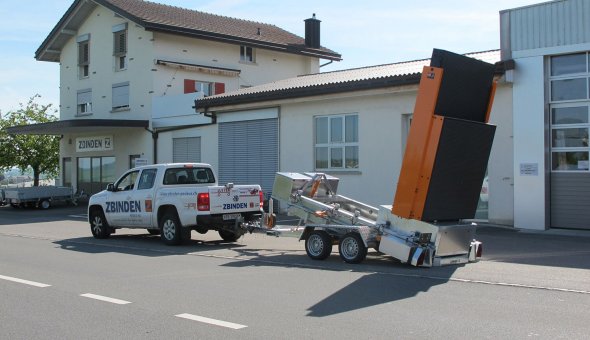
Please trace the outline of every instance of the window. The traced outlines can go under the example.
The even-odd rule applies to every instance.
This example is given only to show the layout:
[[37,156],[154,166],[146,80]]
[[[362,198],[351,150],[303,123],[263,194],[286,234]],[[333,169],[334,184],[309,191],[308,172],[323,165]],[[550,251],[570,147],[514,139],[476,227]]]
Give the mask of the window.
[[225,92],[225,83],[200,81],[198,80],[184,79],[184,94],[191,93],[200,93],[204,96],[208,96],[216,94],[220,94]]
[[550,108],[550,125],[551,161],[552,171],[561,172],[581,171],[586,172],[590,170],[589,158],[590,148],[588,140],[589,136],[590,122],[589,116],[590,112],[590,99],[588,85],[590,78],[590,71],[588,67],[588,53],[578,53],[576,54],[554,56],[550,58],[550,79],[549,83],[551,95]]
[[139,173],[139,171],[137,170],[128,173],[115,184],[115,187],[116,191],[122,191],[133,190],[134,188],[135,183]]
[[173,138],[173,163],[197,163],[201,162],[201,137],[185,137],[183,138]]
[[209,168],[187,168],[183,167],[181,168],[173,168],[167,169],[164,175],[163,184],[166,185],[189,184],[210,184],[215,183],[215,178],[211,169]]
[[71,187],[72,185],[72,181],[71,183],[72,177],[72,161],[70,157],[64,157],[62,161],[62,186]]
[[359,169],[358,123],[358,114],[347,115],[320,116],[315,118],[315,169]]
[[127,69],[127,23],[113,26],[113,55],[115,58],[115,71],[121,71]]
[[138,185],[138,190],[148,189],[152,188],[154,184],[157,171],[157,169],[144,169],[141,174],[140,179]]
[[79,78],[84,78],[89,77],[89,67],[90,61],[89,46],[90,34],[85,34],[77,38],[78,46],[78,60],[79,74]]
[[112,111],[119,111],[124,110],[129,108],[129,82],[124,82],[126,83],[114,84],[112,87]]
[[77,115],[87,115],[92,114],[92,90],[90,89],[87,89],[83,90],[79,90],[77,94]]
[[255,52],[254,48],[246,46],[240,46],[240,61],[245,62],[251,63],[255,63]]

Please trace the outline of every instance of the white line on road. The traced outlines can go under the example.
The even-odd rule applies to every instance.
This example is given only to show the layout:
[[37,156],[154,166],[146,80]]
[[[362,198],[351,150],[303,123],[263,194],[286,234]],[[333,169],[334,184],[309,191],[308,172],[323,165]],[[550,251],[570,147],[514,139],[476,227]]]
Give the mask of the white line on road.
[[17,278],[0,275],[0,279],[29,285],[42,288],[48,287],[52,286],[50,285],[41,283]]
[[195,315],[185,313],[176,315],[174,316],[182,318],[205,323],[220,326],[237,330],[238,329],[246,328],[248,326],[229,322],[213,319]]
[[85,293],[87,294],[81,294],[80,296],[98,300],[112,303],[117,304],[122,304],[120,305],[126,304],[130,304],[131,302],[123,300],[93,294],[89,293]]

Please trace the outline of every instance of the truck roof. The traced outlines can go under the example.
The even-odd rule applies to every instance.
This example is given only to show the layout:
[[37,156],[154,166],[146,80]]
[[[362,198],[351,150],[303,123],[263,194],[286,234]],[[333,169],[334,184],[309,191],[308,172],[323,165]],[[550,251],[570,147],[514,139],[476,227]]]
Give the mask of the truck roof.
[[135,169],[139,170],[147,168],[160,168],[179,167],[185,167],[189,168],[196,167],[203,167],[212,168],[210,164],[204,163],[159,163],[157,164],[145,165],[133,168],[135,171]]

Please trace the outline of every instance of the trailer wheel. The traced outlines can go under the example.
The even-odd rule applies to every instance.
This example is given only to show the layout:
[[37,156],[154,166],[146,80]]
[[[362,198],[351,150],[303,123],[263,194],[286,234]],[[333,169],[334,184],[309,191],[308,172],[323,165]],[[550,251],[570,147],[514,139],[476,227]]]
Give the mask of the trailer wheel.
[[317,231],[312,231],[306,239],[305,242],[305,247],[307,255],[312,259],[317,260],[323,260],[330,256],[332,249],[332,240],[330,236],[324,231],[321,230]]
[[178,219],[175,212],[166,212],[163,216],[160,221],[161,239],[168,245],[179,245],[182,241],[181,228],[182,228]]
[[102,211],[103,210],[97,209],[93,209],[90,213],[90,221],[91,231],[94,237],[98,239],[104,239],[110,237],[110,229]]
[[340,256],[345,262],[353,264],[359,263],[363,261],[366,257],[367,253],[367,248],[364,243],[361,237],[358,233],[352,232],[345,235],[340,241],[339,246],[339,250]]
[[49,200],[48,199],[44,199],[40,202],[39,206],[40,208],[45,210],[46,209],[50,208],[51,204]]
[[219,230],[218,232],[220,236],[224,241],[229,242],[236,242],[239,238],[240,237],[233,232],[224,230]]

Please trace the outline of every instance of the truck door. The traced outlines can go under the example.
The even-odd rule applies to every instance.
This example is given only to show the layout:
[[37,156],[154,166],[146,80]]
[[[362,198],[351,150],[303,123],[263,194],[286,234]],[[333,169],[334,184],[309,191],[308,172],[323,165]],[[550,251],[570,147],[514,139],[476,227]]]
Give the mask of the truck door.
[[129,172],[124,175],[115,183],[115,187],[109,198],[106,202],[105,213],[107,220],[111,224],[115,226],[128,227],[136,225],[138,222],[137,212],[141,207],[136,197],[135,189],[138,178],[139,170],[135,170]]
[[157,168],[148,168],[142,170],[139,179],[136,191],[134,195],[135,199],[139,201],[139,207],[137,213],[136,226],[148,228],[152,225],[154,195],[154,185],[157,172]]

